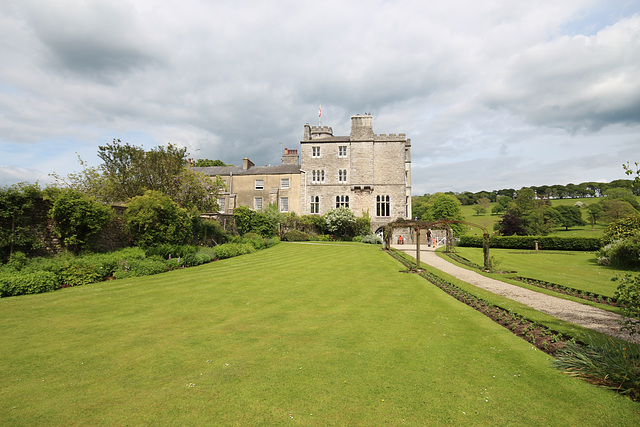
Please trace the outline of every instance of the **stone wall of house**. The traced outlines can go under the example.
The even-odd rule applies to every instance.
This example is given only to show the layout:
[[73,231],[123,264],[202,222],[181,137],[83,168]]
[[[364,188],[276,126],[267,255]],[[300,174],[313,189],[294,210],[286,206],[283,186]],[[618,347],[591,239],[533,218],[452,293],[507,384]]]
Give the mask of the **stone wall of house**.
[[[304,139],[301,143],[300,157],[301,161],[303,193],[301,211],[304,215],[311,213],[311,203],[319,196],[319,215],[324,214],[348,197],[349,207],[358,216],[369,213],[374,231],[390,221],[400,218],[411,218],[410,148],[411,144],[404,134],[377,135],[373,132],[371,115],[352,116],[352,128],[349,136],[334,136],[331,127],[305,125]],[[389,215],[378,216],[378,196],[385,198],[389,196]]]

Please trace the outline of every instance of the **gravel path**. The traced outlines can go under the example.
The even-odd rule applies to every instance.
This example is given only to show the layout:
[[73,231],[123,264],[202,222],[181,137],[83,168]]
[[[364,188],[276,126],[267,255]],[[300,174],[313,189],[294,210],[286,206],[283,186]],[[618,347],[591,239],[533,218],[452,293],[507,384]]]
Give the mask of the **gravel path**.
[[[486,277],[473,271],[455,265],[437,256],[432,248],[425,248],[421,247],[420,256],[421,263],[429,265],[448,274],[475,286],[516,301],[563,320],[606,334],[640,344],[640,336],[633,336],[620,332],[620,326],[618,322],[622,317],[616,314],[591,306],[548,295]],[[415,246],[399,245],[391,245],[396,249],[403,251],[415,258],[416,252]]]

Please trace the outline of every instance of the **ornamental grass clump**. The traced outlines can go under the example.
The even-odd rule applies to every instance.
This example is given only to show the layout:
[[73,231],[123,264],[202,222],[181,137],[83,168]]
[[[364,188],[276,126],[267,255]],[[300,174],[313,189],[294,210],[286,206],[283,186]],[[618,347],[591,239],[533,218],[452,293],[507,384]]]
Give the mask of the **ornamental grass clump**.
[[556,359],[551,365],[568,374],[585,379],[616,391],[621,394],[627,395],[635,401],[640,401],[640,352],[638,346],[610,338],[602,339],[596,339],[590,336],[588,345],[583,345],[573,341],[567,342],[565,346],[556,353]]

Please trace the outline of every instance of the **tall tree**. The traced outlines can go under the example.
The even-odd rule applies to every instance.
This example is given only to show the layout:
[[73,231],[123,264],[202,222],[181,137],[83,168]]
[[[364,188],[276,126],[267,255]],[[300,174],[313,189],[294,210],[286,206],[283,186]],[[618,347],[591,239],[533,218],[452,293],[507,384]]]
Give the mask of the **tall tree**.
[[560,213],[559,221],[560,225],[565,227],[567,231],[570,227],[579,226],[584,226],[586,223],[582,217],[582,213],[579,207],[575,206],[571,206],[562,205],[554,208]]
[[148,151],[138,147],[114,139],[112,143],[99,147],[98,157],[104,162],[101,167],[108,181],[114,198],[119,201],[125,201],[133,197],[144,194],[146,190],[159,191],[166,194],[171,192],[175,184],[175,177],[181,173],[185,167],[186,148],[179,148],[171,143],[166,147],[160,146]]
[[[456,197],[441,193],[436,193],[429,199],[426,212],[423,215],[422,219],[428,221],[447,220],[464,221],[464,217],[461,210],[460,203]],[[454,235],[458,236],[462,234],[463,229],[463,225],[458,223],[454,223],[449,226],[454,231]]]

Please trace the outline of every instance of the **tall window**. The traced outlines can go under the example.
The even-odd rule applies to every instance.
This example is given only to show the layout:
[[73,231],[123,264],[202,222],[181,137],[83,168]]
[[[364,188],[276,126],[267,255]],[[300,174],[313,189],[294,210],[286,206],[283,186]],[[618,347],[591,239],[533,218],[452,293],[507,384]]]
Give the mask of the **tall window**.
[[320,148],[322,147],[317,146],[313,146],[312,149],[312,157],[316,158],[320,157]]
[[280,211],[283,212],[288,212],[288,204],[289,198],[287,197],[281,197],[280,200]]
[[263,201],[262,197],[255,197],[254,200],[254,210],[258,211],[262,211]]
[[338,146],[338,157],[347,157],[347,146]]
[[318,214],[319,212],[319,196],[311,196],[311,200],[310,211],[311,214]]
[[224,213],[225,211],[225,200],[224,198],[220,198],[219,200],[218,198],[219,212]]
[[325,171],[323,170],[313,170],[312,173],[312,182],[315,183],[320,183],[324,182],[325,178]]
[[376,199],[376,215],[378,216],[382,216],[386,217],[390,216],[390,196],[378,195]]
[[281,189],[289,189],[289,178],[282,178],[281,181]]
[[343,196],[336,196],[336,208],[343,207],[349,208],[349,198],[348,194],[347,196],[341,195]]
[[342,169],[338,171],[338,182],[342,183],[346,183],[347,181],[347,171],[346,169]]
[[261,179],[256,179],[255,182],[255,189],[258,190],[263,190],[263,180]]

